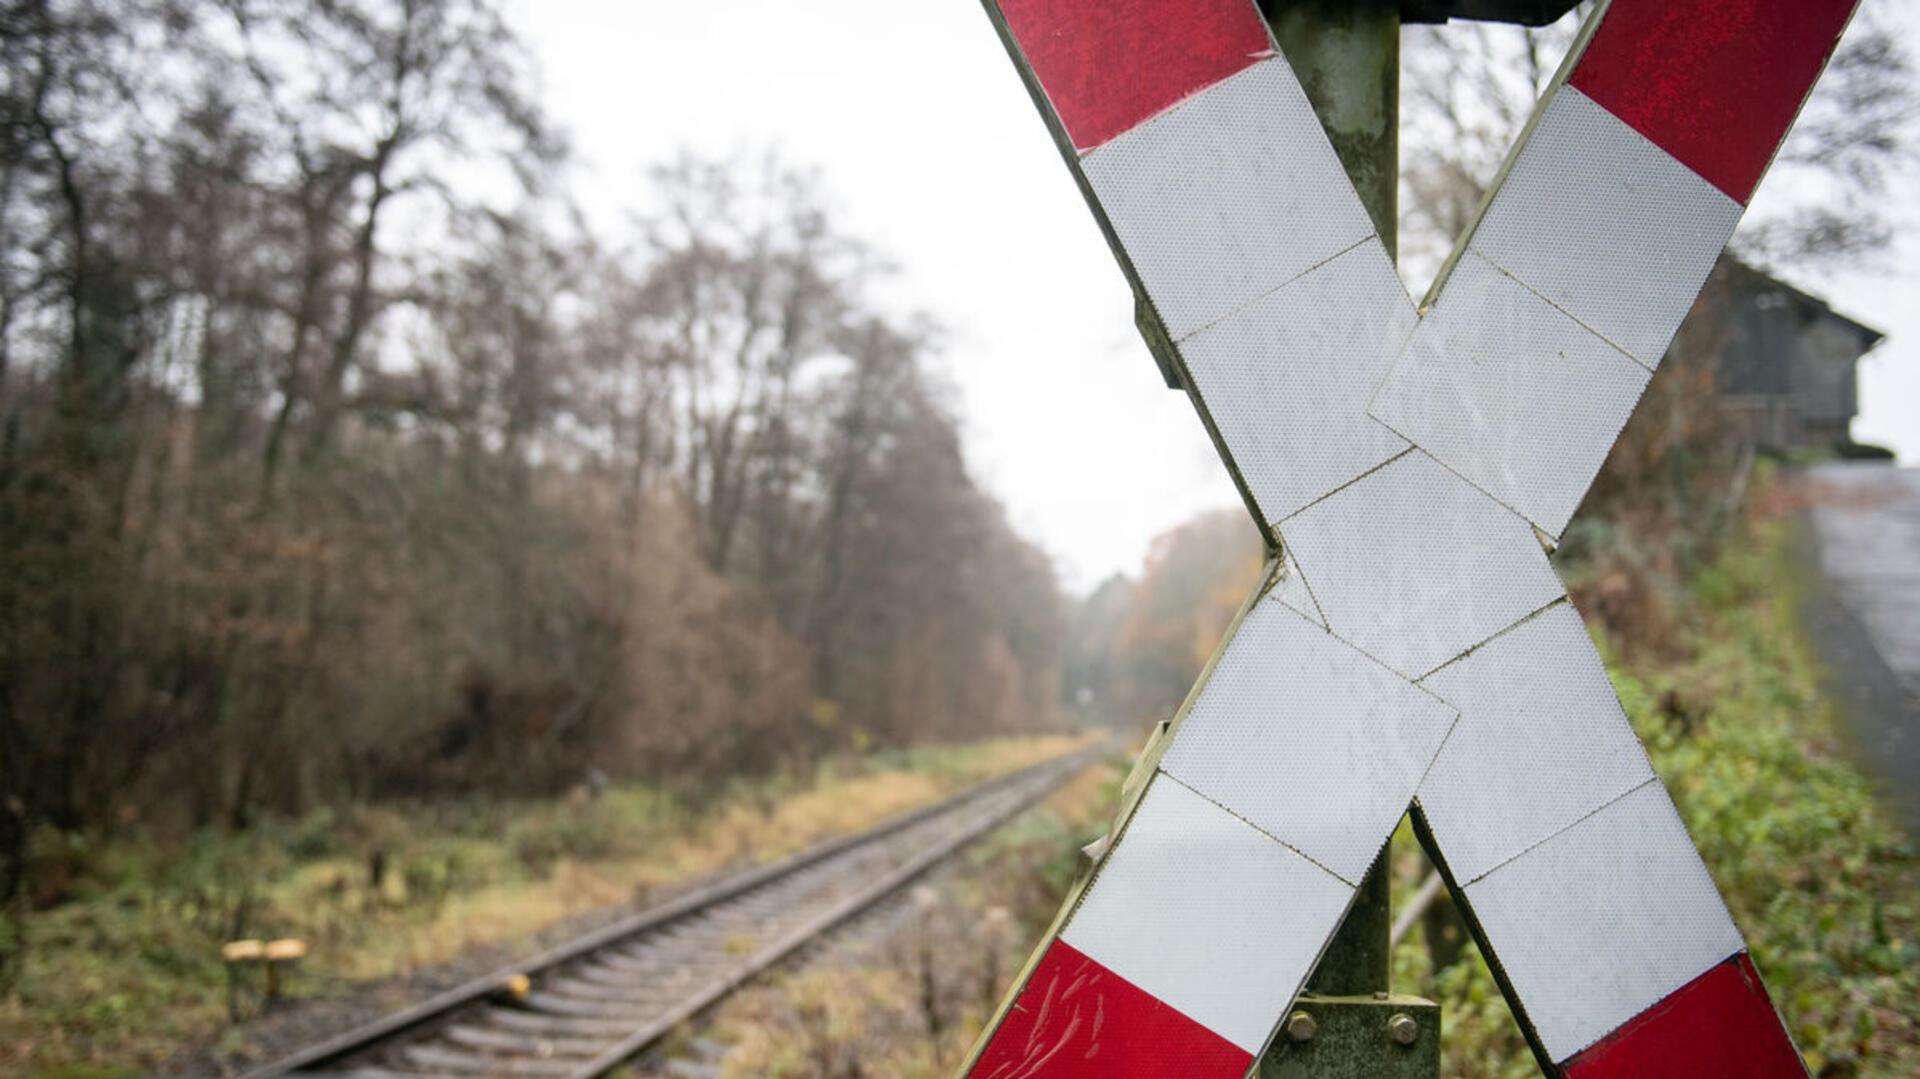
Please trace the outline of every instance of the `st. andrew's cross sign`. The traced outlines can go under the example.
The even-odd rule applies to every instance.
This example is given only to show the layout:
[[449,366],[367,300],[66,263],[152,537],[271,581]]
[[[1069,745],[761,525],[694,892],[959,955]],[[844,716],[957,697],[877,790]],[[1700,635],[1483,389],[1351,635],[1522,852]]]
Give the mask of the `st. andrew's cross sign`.
[[1397,822],[1411,806],[1545,1067],[1567,1077],[1804,1076],[1804,1070],[1710,878],[1623,713],[1592,643],[1544,554],[1581,501],[1848,20],[1855,0],[1617,0],[1599,5],[1426,304],[1416,310],[1297,80],[1251,0],[985,0],[989,11],[1202,417],[1277,557],[1170,730],[1128,788],[1116,836],[1036,952],[967,1066],[975,1079],[1245,1075],[1307,979]]

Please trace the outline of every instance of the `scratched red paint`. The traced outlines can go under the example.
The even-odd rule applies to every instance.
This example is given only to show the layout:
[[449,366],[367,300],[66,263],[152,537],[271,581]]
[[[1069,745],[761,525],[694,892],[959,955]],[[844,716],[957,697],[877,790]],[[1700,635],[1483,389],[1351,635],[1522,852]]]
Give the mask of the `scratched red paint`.
[[1808,1075],[1769,999],[1758,974],[1743,952],[1705,973],[1638,1016],[1620,1030],[1571,1058],[1565,1065],[1565,1079],[1803,1079]]
[[1858,0],[1615,0],[1569,82],[1739,203],[1748,201],[1845,26]]
[[999,0],[1000,11],[1076,148],[1086,152],[1177,102],[1241,70],[1271,49],[1270,41],[1252,0]]
[[1251,1055],[1115,974],[1061,940],[1053,942],[970,1075],[970,1079],[1159,1079],[1173,1075],[1190,1079],[1240,1079],[1253,1061]]

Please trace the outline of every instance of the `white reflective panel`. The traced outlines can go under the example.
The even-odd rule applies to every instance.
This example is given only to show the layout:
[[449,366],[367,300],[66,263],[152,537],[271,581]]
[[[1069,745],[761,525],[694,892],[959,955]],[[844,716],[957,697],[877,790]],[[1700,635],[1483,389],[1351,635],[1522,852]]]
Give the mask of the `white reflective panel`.
[[1277,57],[1257,64],[1193,96],[1092,151],[1081,160],[1084,174],[1168,331],[1175,342],[1373,234],[1371,224],[1292,71]]
[[1324,628],[1325,621],[1316,601],[1312,597],[1310,586],[1296,563],[1288,555],[1283,562],[1281,579],[1273,594],[1273,599],[1309,619],[1315,624]]
[[1650,377],[1650,372],[1470,251],[1458,262],[1441,299],[1429,313],[1372,404],[1372,415],[1556,538],[1579,505]]
[[1455,718],[1455,710],[1279,603],[1259,603],[1246,615],[1177,731],[1161,763],[1162,770],[1357,886],[1399,821]]
[[1470,882],[1653,777],[1652,769],[1629,723],[1578,612],[1565,601],[1516,626],[1426,678],[1421,684],[1460,710],[1461,718],[1419,788],[1419,801],[1457,881]]
[[1406,677],[1416,679],[1565,594],[1527,523],[1421,452],[1414,449],[1279,524],[1286,547],[1302,567],[1330,630]]
[[1470,240],[1470,246],[1650,368],[1656,367],[1741,216],[1743,207],[1577,90],[1567,86],[1556,93]]
[[1380,241],[1370,239],[1185,339],[1180,348],[1201,399],[1268,523],[1279,520],[1406,449],[1408,443],[1365,413],[1367,403],[1417,323],[1417,315]]
[[1164,774],[1158,774],[1061,936],[1065,943],[1251,1054],[1258,1052],[1316,961],[1323,943],[1336,928],[1354,894],[1353,888]]
[[1741,949],[1744,945],[1659,780],[1650,780],[1619,800],[1465,888],[1468,900],[1551,1058],[1561,1062]]

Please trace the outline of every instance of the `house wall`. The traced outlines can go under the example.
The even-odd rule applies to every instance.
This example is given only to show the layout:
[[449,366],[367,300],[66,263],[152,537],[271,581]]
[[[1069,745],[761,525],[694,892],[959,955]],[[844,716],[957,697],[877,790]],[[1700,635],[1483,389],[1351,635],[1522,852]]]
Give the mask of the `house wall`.
[[1756,272],[1723,264],[1710,287],[1718,293],[1714,302],[1696,310],[1696,316],[1722,318],[1716,378],[1723,404],[1733,413],[1744,438],[1759,445],[1777,448],[1827,448],[1848,437],[1850,421],[1857,411],[1857,361],[1879,338],[1871,331],[1837,315],[1820,302]]

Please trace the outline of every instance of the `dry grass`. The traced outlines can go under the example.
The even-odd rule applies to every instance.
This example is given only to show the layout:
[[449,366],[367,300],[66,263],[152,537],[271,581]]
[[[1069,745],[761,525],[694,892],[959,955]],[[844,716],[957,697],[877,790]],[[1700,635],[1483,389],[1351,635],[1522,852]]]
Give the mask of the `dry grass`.
[[[18,991],[0,1001],[0,1074],[49,1077],[122,1075],[153,1067],[188,1045],[218,1039],[226,1025],[224,976],[216,957],[233,909],[246,909],[245,935],[303,937],[312,949],[292,991],[322,994],[443,964],[481,945],[519,951],[537,932],[565,918],[629,901],[648,900],[735,866],[776,858],[951,794],[968,785],[1078,747],[1079,737],[1038,736],[835,760],[808,775],[737,784],[694,807],[649,788],[615,787],[596,800],[582,796],[475,809],[461,819],[370,811],[325,828],[329,850],[298,856],[297,828],[239,838],[206,837],[190,851],[107,853],[119,877],[89,896],[29,919],[27,965]],[[391,869],[379,889],[367,883],[366,845],[388,850]]]
[[[1833,703],[1821,697],[1816,668],[1794,618],[1780,524],[1763,524],[1688,581],[1674,610],[1672,650],[1608,655],[1621,698],[1724,894],[1814,1075],[1824,1079],[1892,1079],[1920,1075],[1920,989],[1920,852],[1874,801],[1871,784],[1838,751]],[[720,1013],[711,1036],[731,1047],[724,1064],[726,1079],[771,1076],[787,1079],[929,1079],[951,1073],[1057,901],[1074,866],[1072,847],[1095,834],[1114,803],[1099,779],[1089,777],[985,846],[966,873],[929,897],[905,932],[874,953],[816,966],[736,999]],[[1421,927],[1395,956],[1395,985],[1442,1000],[1447,1026],[1445,1074],[1480,1079],[1517,1079],[1539,1072],[1504,1002],[1470,942],[1451,964],[1436,970]],[[1405,827],[1395,843],[1402,897],[1417,882],[1423,861]]]
[[724,1079],[932,1079],[947,1076],[958,1066],[1080,865],[1079,847],[1103,830],[1117,806],[1117,785],[1126,767],[1117,759],[1090,770],[971,850],[961,861],[916,890],[907,924],[884,940],[848,943],[824,960],[733,997],[712,1019],[708,1037],[730,1047],[722,1065]]
[[772,801],[750,795],[720,806],[712,815],[639,855],[598,859],[560,858],[545,879],[508,881],[469,890],[449,899],[439,916],[407,933],[396,951],[363,950],[339,957],[346,962],[332,972],[357,980],[382,977],[447,961],[474,947],[520,939],[563,918],[672,890],[726,869],[775,859],[950,795],[968,785],[1076,749],[1085,739],[1057,735],[1005,739],[905,756],[900,765],[869,772],[826,773],[817,783]]
[[[1813,1075],[1823,1079],[1910,1079],[1920,1071],[1920,852],[1875,798],[1872,784],[1840,750],[1838,703],[1821,695],[1819,669],[1793,610],[1794,574],[1785,554],[1784,522],[1768,519],[1764,505],[1780,495],[1764,488],[1759,523],[1687,582],[1671,623],[1674,647],[1658,655],[1643,650],[1624,660],[1612,634],[1605,636],[1615,687],[1732,913]],[[1490,974],[1469,943],[1461,960],[1436,971],[1427,954],[1423,927],[1395,956],[1395,986],[1436,997],[1446,1010],[1445,1074],[1470,1079],[1522,1079],[1538,1071]]]

